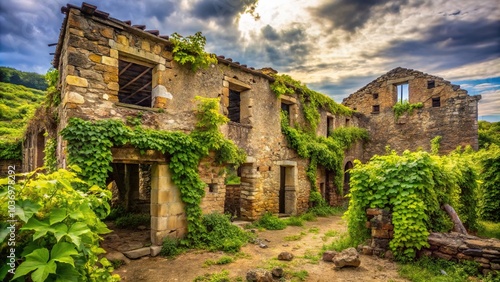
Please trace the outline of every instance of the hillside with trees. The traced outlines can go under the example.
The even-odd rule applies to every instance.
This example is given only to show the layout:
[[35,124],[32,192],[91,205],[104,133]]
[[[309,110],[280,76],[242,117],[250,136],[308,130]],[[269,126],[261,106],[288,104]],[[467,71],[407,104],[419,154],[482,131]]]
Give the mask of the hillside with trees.
[[11,84],[22,85],[26,87],[41,90],[45,90],[48,86],[44,76],[40,74],[32,72],[26,72],[18,70],[8,67],[0,66],[0,82],[13,83]]

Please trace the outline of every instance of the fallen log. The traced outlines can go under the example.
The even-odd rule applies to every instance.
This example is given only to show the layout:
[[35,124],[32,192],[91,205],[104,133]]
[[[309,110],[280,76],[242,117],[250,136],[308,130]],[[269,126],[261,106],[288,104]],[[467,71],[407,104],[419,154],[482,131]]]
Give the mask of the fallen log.
[[444,204],[442,207],[448,214],[450,217],[454,225],[453,231],[466,235],[468,235],[467,231],[461,221],[458,215],[454,209],[453,207],[448,204]]

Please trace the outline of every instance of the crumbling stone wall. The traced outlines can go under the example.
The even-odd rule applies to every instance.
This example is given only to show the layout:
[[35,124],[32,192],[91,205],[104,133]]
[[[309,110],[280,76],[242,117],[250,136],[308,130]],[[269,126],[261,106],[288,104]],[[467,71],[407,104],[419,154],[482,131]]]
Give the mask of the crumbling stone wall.
[[[373,81],[348,97],[344,99],[343,104],[358,111],[366,118],[364,125],[369,131],[371,141],[366,145],[364,155],[359,157],[364,161],[376,154],[383,154],[387,145],[399,152],[407,149],[412,150],[423,149],[430,150],[430,140],[436,136],[442,136],[440,153],[447,153],[459,146],[471,145],[476,150],[478,146],[477,123],[477,104],[481,96],[469,96],[466,91],[442,78],[410,69],[396,68]],[[394,114],[392,107],[397,103],[397,94],[396,85],[408,82],[409,94],[409,103],[423,102],[423,108],[415,110],[412,114],[405,114],[397,119]]]
[[[20,160],[0,160],[0,178],[3,178],[8,176],[9,175],[9,171],[15,171],[16,173],[20,173],[22,170],[22,164]],[[16,168],[14,169],[16,170],[12,170],[12,167]]]
[[[485,239],[470,235],[459,234],[455,232],[449,233],[431,233],[428,238],[429,248],[424,248],[419,251],[419,256],[429,256],[446,260],[461,261],[465,260],[477,262],[482,270],[483,274],[493,271],[500,273],[500,240],[496,239]],[[360,251],[367,255],[372,255],[391,257],[392,253],[388,251],[390,241],[393,237],[394,231],[394,227],[392,223],[392,215],[388,210],[378,209],[367,209],[366,213],[368,218],[366,227],[371,229],[371,236],[370,245],[364,246],[360,246]]]

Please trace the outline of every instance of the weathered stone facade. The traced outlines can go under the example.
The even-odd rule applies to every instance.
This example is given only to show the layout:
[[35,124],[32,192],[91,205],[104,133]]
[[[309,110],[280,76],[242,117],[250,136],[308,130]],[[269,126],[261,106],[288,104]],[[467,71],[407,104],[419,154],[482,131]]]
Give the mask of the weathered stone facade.
[[[465,146],[469,145],[476,150],[478,146],[477,120],[478,110],[477,105],[482,96],[469,96],[466,91],[444,79],[414,70],[401,68],[396,68],[373,81],[345,99],[343,104],[357,111],[363,115],[361,126],[368,129],[371,141],[365,145],[365,151],[358,157],[364,162],[376,154],[384,154],[386,145],[397,151],[422,149],[430,151],[430,140],[437,136],[442,136],[440,153],[447,153],[453,150],[458,146]],[[414,110],[413,114],[407,113],[396,119],[392,107],[402,98],[397,96],[401,91],[409,103],[423,103],[423,108]],[[400,87],[407,85],[402,92]]]
[[[289,107],[290,117],[294,122],[303,123],[302,106],[297,94],[291,93],[278,98],[270,88],[272,69],[257,70],[240,64],[222,56],[217,57],[218,63],[194,72],[189,65],[183,66],[173,61],[172,44],[166,36],[160,36],[157,31],[147,31],[145,27],[114,19],[94,6],[85,3],[80,7],[67,4],[62,10],[66,15],[62,28],[53,63],[60,73],[59,88],[61,92],[61,103],[58,107],[57,138],[57,158],[59,167],[67,167],[66,143],[58,133],[66,126],[70,118],[77,117],[87,120],[96,120],[113,118],[127,122],[127,118],[139,119],[144,127],[160,130],[189,132],[193,130],[195,125],[196,96],[220,99],[220,112],[232,120],[220,128],[221,132],[247,152],[247,161],[239,168],[241,183],[227,194],[225,182],[225,167],[216,165],[212,155],[199,163],[199,172],[202,180],[207,183],[201,206],[204,213],[223,212],[230,205],[238,217],[254,220],[266,212],[289,214],[303,213],[309,206],[310,185],[305,172],[309,161],[298,157],[296,152],[288,147],[285,138],[281,132],[280,115],[283,104]],[[151,151],[141,154],[132,148],[112,148],[114,167],[136,167],[143,164],[150,165],[148,176],[150,185],[147,189],[150,195],[151,237],[153,244],[159,244],[165,236],[182,237],[186,231],[186,217],[178,188],[172,183],[166,157],[159,152]],[[335,127],[359,123],[356,117],[335,116],[321,109],[321,118],[317,134],[325,136]],[[125,197],[129,202],[142,197],[145,183],[138,181],[136,186],[129,185],[132,195]],[[25,155],[33,157],[31,142],[25,146]],[[117,179],[128,174],[120,172],[111,176],[117,184]],[[135,87],[136,82],[143,80],[144,87]],[[332,196],[337,189],[329,186]],[[353,160],[352,155],[345,163]],[[317,181],[325,183],[324,178]]]

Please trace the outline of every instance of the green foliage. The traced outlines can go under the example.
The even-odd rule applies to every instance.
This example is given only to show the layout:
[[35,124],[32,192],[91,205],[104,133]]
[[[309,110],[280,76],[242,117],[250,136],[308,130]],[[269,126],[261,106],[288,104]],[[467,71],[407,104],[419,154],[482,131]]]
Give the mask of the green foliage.
[[341,194],[343,185],[343,169],[342,164],[344,157],[344,150],[348,149],[355,141],[365,139],[368,137],[366,130],[355,127],[339,128],[335,129],[330,137],[315,136],[315,135],[290,126],[286,117],[282,113],[281,124],[282,131],[285,136],[290,147],[296,150],[299,156],[310,160],[306,173],[311,185],[310,201],[318,205],[322,204],[324,201],[318,191],[316,183],[316,178],[317,166],[321,165],[326,169],[334,173],[335,185]]
[[[411,280],[409,281],[420,282],[434,281],[441,282],[458,282],[477,281],[471,277],[483,278],[482,274],[479,271],[479,265],[477,262],[467,261],[463,261],[459,263],[445,260],[426,257],[423,257],[417,261],[410,264],[404,264],[399,267],[398,272],[402,277]],[[494,281],[487,278],[480,281]]]
[[223,270],[220,272],[210,274],[206,274],[202,276],[199,276],[194,279],[195,282],[230,282],[229,273],[227,270]]
[[107,176],[112,169],[111,164],[112,160],[111,147],[118,147],[126,144],[134,147],[143,152],[147,150],[156,150],[169,155],[169,167],[172,174],[172,180],[180,190],[181,198],[185,204],[188,226],[188,234],[186,239],[181,242],[186,246],[199,246],[207,232],[206,228],[202,223],[202,212],[200,206],[206,184],[201,180],[197,170],[201,158],[208,156],[210,151],[216,152],[218,163],[231,163],[238,167],[246,158],[244,151],[236,146],[231,140],[226,139],[218,127],[229,120],[218,112],[219,103],[218,99],[196,97],[199,102],[197,114],[198,122],[194,131],[189,134],[176,131],[172,132],[148,129],[137,126],[132,129],[119,120],[104,120],[92,122],[74,118],[69,120],[67,127],[60,132],[63,138],[68,141],[68,158],[70,163],[84,167],[80,175],[88,182],[104,187]]
[[211,260],[207,260],[204,262],[204,266],[217,265],[222,265],[229,264],[233,262],[234,262],[234,258],[229,256],[223,256],[216,260],[217,261]]
[[203,215],[202,224],[206,231],[202,236],[200,241],[197,242],[198,246],[210,250],[219,250],[230,253],[235,253],[239,251],[241,247],[250,239],[249,233],[242,230],[231,223],[229,215],[214,213]]
[[393,108],[396,120],[405,113],[407,113],[411,115],[415,109],[419,109],[424,107],[422,102],[414,103],[410,103],[407,101],[402,101],[404,102],[399,102],[394,105]]
[[53,106],[58,106],[61,101],[61,97],[59,89],[58,91],[58,86],[59,74],[58,69],[50,68],[45,75],[45,79],[48,85],[46,92],[45,102],[44,102],[47,108],[49,108]]
[[22,145],[21,141],[13,142],[1,142],[0,140],[0,159],[5,160],[22,160]]
[[334,207],[324,204],[322,205],[318,205],[313,207],[308,210],[308,212],[313,214],[313,215],[321,217],[325,217],[333,215],[340,215],[344,213],[345,212],[345,208],[341,207]]
[[[21,258],[21,262],[17,267],[13,280],[18,278],[31,281],[75,281],[76,277],[80,281],[118,281],[119,277],[112,274],[113,269],[111,263],[104,258],[98,258],[105,251],[99,247],[100,235],[111,231],[99,220],[108,214],[109,210],[108,202],[111,197],[111,193],[96,186],[90,186],[85,192],[78,189],[83,185],[88,185],[77,177],[75,173],[61,169],[48,175],[36,173],[27,174],[26,180],[16,180],[14,184],[6,179],[0,180],[0,187],[1,230],[6,230],[6,220],[10,218],[8,212],[9,197],[8,188],[13,186],[15,190],[16,248],[16,257]],[[4,258],[9,247],[5,240],[1,246],[1,254]],[[6,234],[2,233],[1,238],[2,242]],[[72,167],[73,170],[78,171],[78,167]],[[4,264],[3,269],[10,266]],[[2,280],[9,277],[0,277]]]
[[398,258],[405,260],[414,258],[416,250],[428,246],[427,239],[430,230],[439,231],[449,231],[441,228],[451,226],[443,221],[443,212],[440,207],[444,204],[449,204],[456,209],[465,225],[472,230],[476,229],[477,213],[477,199],[476,192],[477,188],[476,175],[470,156],[463,152],[457,151],[447,156],[439,157],[422,151],[414,152],[405,151],[401,156],[393,152],[385,156],[374,156],[367,164],[361,164],[358,160],[351,172],[351,189],[349,209],[346,215],[349,221],[348,225],[350,236],[354,241],[361,241],[367,237],[367,230],[364,225],[366,221],[365,208],[378,208],[389,209],[392,213],[392,219],[394,226],[394,239],[390,242],[390,247]]
[[266,229],[269,230],[281,230],[285,229],[287,225],[286,221],[281,219],[269,212],[266,212],[259,220],[255,221],[252,225],[257,227],[261,227]]
[[285,219],[286,224],[289,226],[303,226],[304,221],[305,220],[300,217],[294,216],[288,217],[290,218]]
[[333,241],[329,244],[325,245],[323,245],[322,250],[334,250],[338,252],[340,252],[350,247],[355,247],[361,242],[357,240],[352,238],[348,233],[341,233],[338,238]]
[[477,236],[491,238],[495,238],[500,239],[500,223],[496,223],[489,221],[480,220],[479,223]]
[[0,69],[0,82],[10,83],[24,86],[30,88],[41,90],[45,90],[47,87],[47,83],[45,80],[43,75],[37,73],[20,71],[13,68],[1,66]]
[[57,170],[57,163],[56,154],[57,146],[57,142],[55,138],[48,138],[45,145],[44,154],[44,166],[49,174]]
[[321,93],[311,90],[304,84],[294,79],[288,75],[282,74],[284,75],[273,75],[274,81],[270,86],[271,88],[278,98],[282,95],[292,95],[297,92],[303,108],[303,113],[306,120],[308,120],[310,132],[315,132],[319,122],[320,116],[319,109],[324,109],[335,115],[344,115],[348,116],[352,115],[353,111],[347,107],[337,103],[329,97]]
[[151,218],[152,217],[148,214],[135,214],[131,213],[117,218],[115,223],[117,227],[121,228],[132,229],[136,229],[140,226],[150,226]]
[[479,190],[480,198],[480,212],[482,219],[489,220],[496,222],[500,222],[500,146],[493,144],[486,149],[481,150],[476,156],[479,161],[481,169],[480,175],[482,183]]
[[173,59],[177,62],[182,65],[189,63],[193,71],[196,71],[201,68],[206,68],[213,64],[217,64],[218,61],[215,55],[206,53],[204,49],[206,43],[206,39],[201,32],[196,32],[195,35],[192,35],[185,37],[182,36],[177,33],[173,33],[170,38],[170,41],[174,44],[173,53]]
[[299,279],[299,281],[306,281],[309,275],[308,271],[304,270],[299,270],[301,271],[291,272],[289,273],[291,277]]
[[162,244],[162,248],[160,252],[160,255],[167,257],[174,257],[178,255],[182,252],[182,249],[179,244],[179,240],[175,238],[167,237],[166,236],[163,240]]
[[435,136],[431,141],[431,152],[433,155],[437,155],[439,151],[440,147],[440,143],[442,139],[442,137],[440,136]]
[[481,149],[485,149],[491,144],[495,144],[500,147],[500,122],[496,122],[478,121],[478,136],[479,148]]

